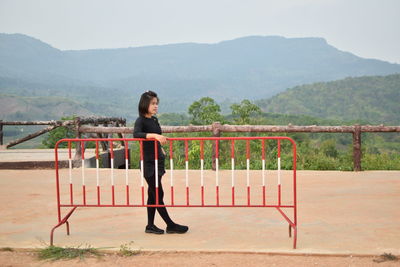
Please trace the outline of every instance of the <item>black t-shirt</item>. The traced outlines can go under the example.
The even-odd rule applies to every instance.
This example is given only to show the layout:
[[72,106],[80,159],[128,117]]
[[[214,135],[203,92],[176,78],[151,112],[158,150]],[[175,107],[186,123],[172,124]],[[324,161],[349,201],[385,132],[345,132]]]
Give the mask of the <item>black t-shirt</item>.
[[[162,134],[161,128],[159,124],[158,119],[154,116],[147,118],[143,116],[139,116],[135,121],[134,130],[133,134],[134,138],[146,138],[146,134],[151,133]],[[154,173],[155,148],[154,141],[143,141],[143,145],[144,171],[144,177],[151,177]],[[161,149],[160,143],[156,140],[158,151],[158,163],[159,175],[165,174],[164,165],[164,161],[165,157]]]

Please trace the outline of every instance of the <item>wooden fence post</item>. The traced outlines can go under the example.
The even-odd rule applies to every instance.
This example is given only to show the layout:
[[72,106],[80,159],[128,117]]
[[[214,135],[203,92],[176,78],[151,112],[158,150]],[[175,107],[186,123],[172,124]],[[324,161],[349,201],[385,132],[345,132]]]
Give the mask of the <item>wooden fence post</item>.
[[[124,138],[122,134],[121,133],[117,133],[118,138],[122,138],[120,139]],[[115,127],[120,127],[119,123],[117,122],[115,122]],[[123,141],[121,141],[121,144],[124,148],[125,146],[125,142]]]
[[3,123],[2,125],[3,120],[0,120],[0,145],[3,145]]
[[[79,132],[79,128],[81,124],[80,121],[80,117],[76,117],[74,118],[75,132],[75,137],[77,138],[81,138],[81,133]],[[76,160],[80,159],[82,155],[81,146],[80,142],[76,142],[76,152],[74,158]]]
[[[102,150],[103,152],[107,150],[106,144],[102,141],[101,140],[100,144],[102,148]],[[96,136],[96,138],[103,138],[102,134],[101,133],[97,133]],[[97,128],[98,124],[97,121],[96,123],[95,121],[94,126],[96,126]]]
[[361,148],[361,126],[359,125],[354,125],[353,140],[353,155],[354,171],[360,171],[362,170],[361,165],[361,159],[362,155]]
[[[221,126],[220,122],[214,122],[212,125],[212,131],[213,137],[220,137],[220,126]],[[213,141],[212,146],[212,170],[216,170],[216,147],[215,143],[217,143]],[[219,145],[219,141],[217,141],[218,143]]]

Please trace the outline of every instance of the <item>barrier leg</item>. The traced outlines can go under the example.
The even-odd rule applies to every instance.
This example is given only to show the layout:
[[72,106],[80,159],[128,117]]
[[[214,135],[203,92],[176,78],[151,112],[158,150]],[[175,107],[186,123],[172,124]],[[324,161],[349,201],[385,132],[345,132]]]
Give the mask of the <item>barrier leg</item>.
[[296,249],[297,237],[297,225],[294,224],[287,216],[279,207],[276,207],[276,208],[281,214],[289,224],[289,237],[291,237],[291,229],[293,226],[294,235],[293,244],[293,248]]
[[67,221],[66,221],[67,235],[71,235],[70,234],[69,222]]
[[67,227],[67,234],[68,236],[70,232],[69,229],[69,225],[68,221],[67,221],[72,214],[75,210],[78,207],[74,207],[58,224],[52,228],[50,236],[50,246],[53,246],[53,240],[54,230],[63,224],[66,223]]

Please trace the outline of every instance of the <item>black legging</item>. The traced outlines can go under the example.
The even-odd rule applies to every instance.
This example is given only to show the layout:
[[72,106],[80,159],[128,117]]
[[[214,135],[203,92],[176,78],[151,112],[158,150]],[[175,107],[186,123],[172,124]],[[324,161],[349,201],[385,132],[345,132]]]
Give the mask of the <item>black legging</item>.
[[[155,212],[157,208],[157,210],[160,215],[165,222],[168,226],[174,225],[174,223],[169,216],[166,208],[164,207],[147,207],[148,221],[148,225],[154,225]],[[148,205],[155,204],[156,204],[156,194],[155,179],[154,174],[153,176],[148,178],[148,177],[145,178],[147,182],[148,186],[148,198],[147,203]],[[163,196],[164,198],[164,193],[161,181],[162,177],[163,176],[159,176],[158,179],[158,195],[159,205],[164,205]]]

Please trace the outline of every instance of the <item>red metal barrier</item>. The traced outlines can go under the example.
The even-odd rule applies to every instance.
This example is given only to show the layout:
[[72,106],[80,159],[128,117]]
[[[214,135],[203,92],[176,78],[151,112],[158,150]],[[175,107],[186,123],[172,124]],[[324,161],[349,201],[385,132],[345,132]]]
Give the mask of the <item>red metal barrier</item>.
[[[145,205],[145,186],[143,172],[130,179],[140,179],[140,190],[130,187],[129,178],[129,153],[128,149],[130,143],[139,143],[140,150],[140,167],[143,171],[143,142],[154,141],[153,139],[123,138],[107,139],[62,139],[55,145],[55,162],[58,216],[58,223],[51,231],[49,244],[53,245],[53,235],[55,229],[65,223],[67,227],[67,234],[70,235],[68,219],[78,207],[191,207],[241,207],[276,208],[289,225],[289,237],[291,237],[292,227],[294,233],[293,248],[296,248],[297,238],[297,209],[296,186],[296,143],[289,137],[200,137],[197,138],[168,138],[169,143],[170,201],[169,205],[165,200],[165,205],[159,205],[158,192],[158,179],[156,179],[156,205]],[[220,142],[230,142],[231,176],[231,204],[221,204],[219,150]],[[215,202],[206,201],[205,194],[207,190],[204,181],[204,166],[205,142],[215,142],[216,151],[215,190]],[[125,202],[116,204],[116,195],[114,177],[114,151],[113,142],[123,142],[125,146],[124,154],[125,160]],[[111,190],[111,203],[104,203],[103,198],[102,187],[99,182],[99,141],[109,142]],[[174,157],[176,153],[173,148],[175,142],[184,142],[185,180],[185,194],[183,203],[177,203],[174,181]],[[200,179],[200,198],[197,204],[190,200],[192,195],[189,183],[189,142],[199,141],[199,155],[200,163],[199,176],[191,179]],[[91,202],[87,200],[87,188],[85,180],[85,142],[95,142],[96,178],[96,184],[95,188],[96,198]],[[255,160],[261,163],[261,198],[256,204],[251,196],[252,190],[250,179],[251,142],[261,142],[261,157]],[[266,147],[267,142],[276,142],[277,170],[277,199],[269,198],[267,194],[266,175],[266,164],[267,160]],[[289,200],[283,201],[281,171],[281,141],[288,141],[292,148],[292,179],[291,184],[287,184],[291,191]],[[237,180],[243,177],[237,177],[235,166],[235,145],[239,142],[246,142],[246,174],[245,203],[239,203],[237,191]],[[60,192],[60,180],[58,147],[61,142],[68,142],[69,170],[69,187],[67,186],[69,193],[69,201],[61,201]],[[82,190],[82,200],[74,199],[74,188],[73,184],[71,147],[74,142],[82,147],[82,163],[81,168]],[[155,177],[158,177],[158,149],[155,141]],[[131,191],[141,193],[140,201],[131,201]],[[65,217],[61,218],[61,208],[72,208]],[[283,208],[293,210],[292,220],[284,213]],[[236,151],[237,155],[242,151]]]

